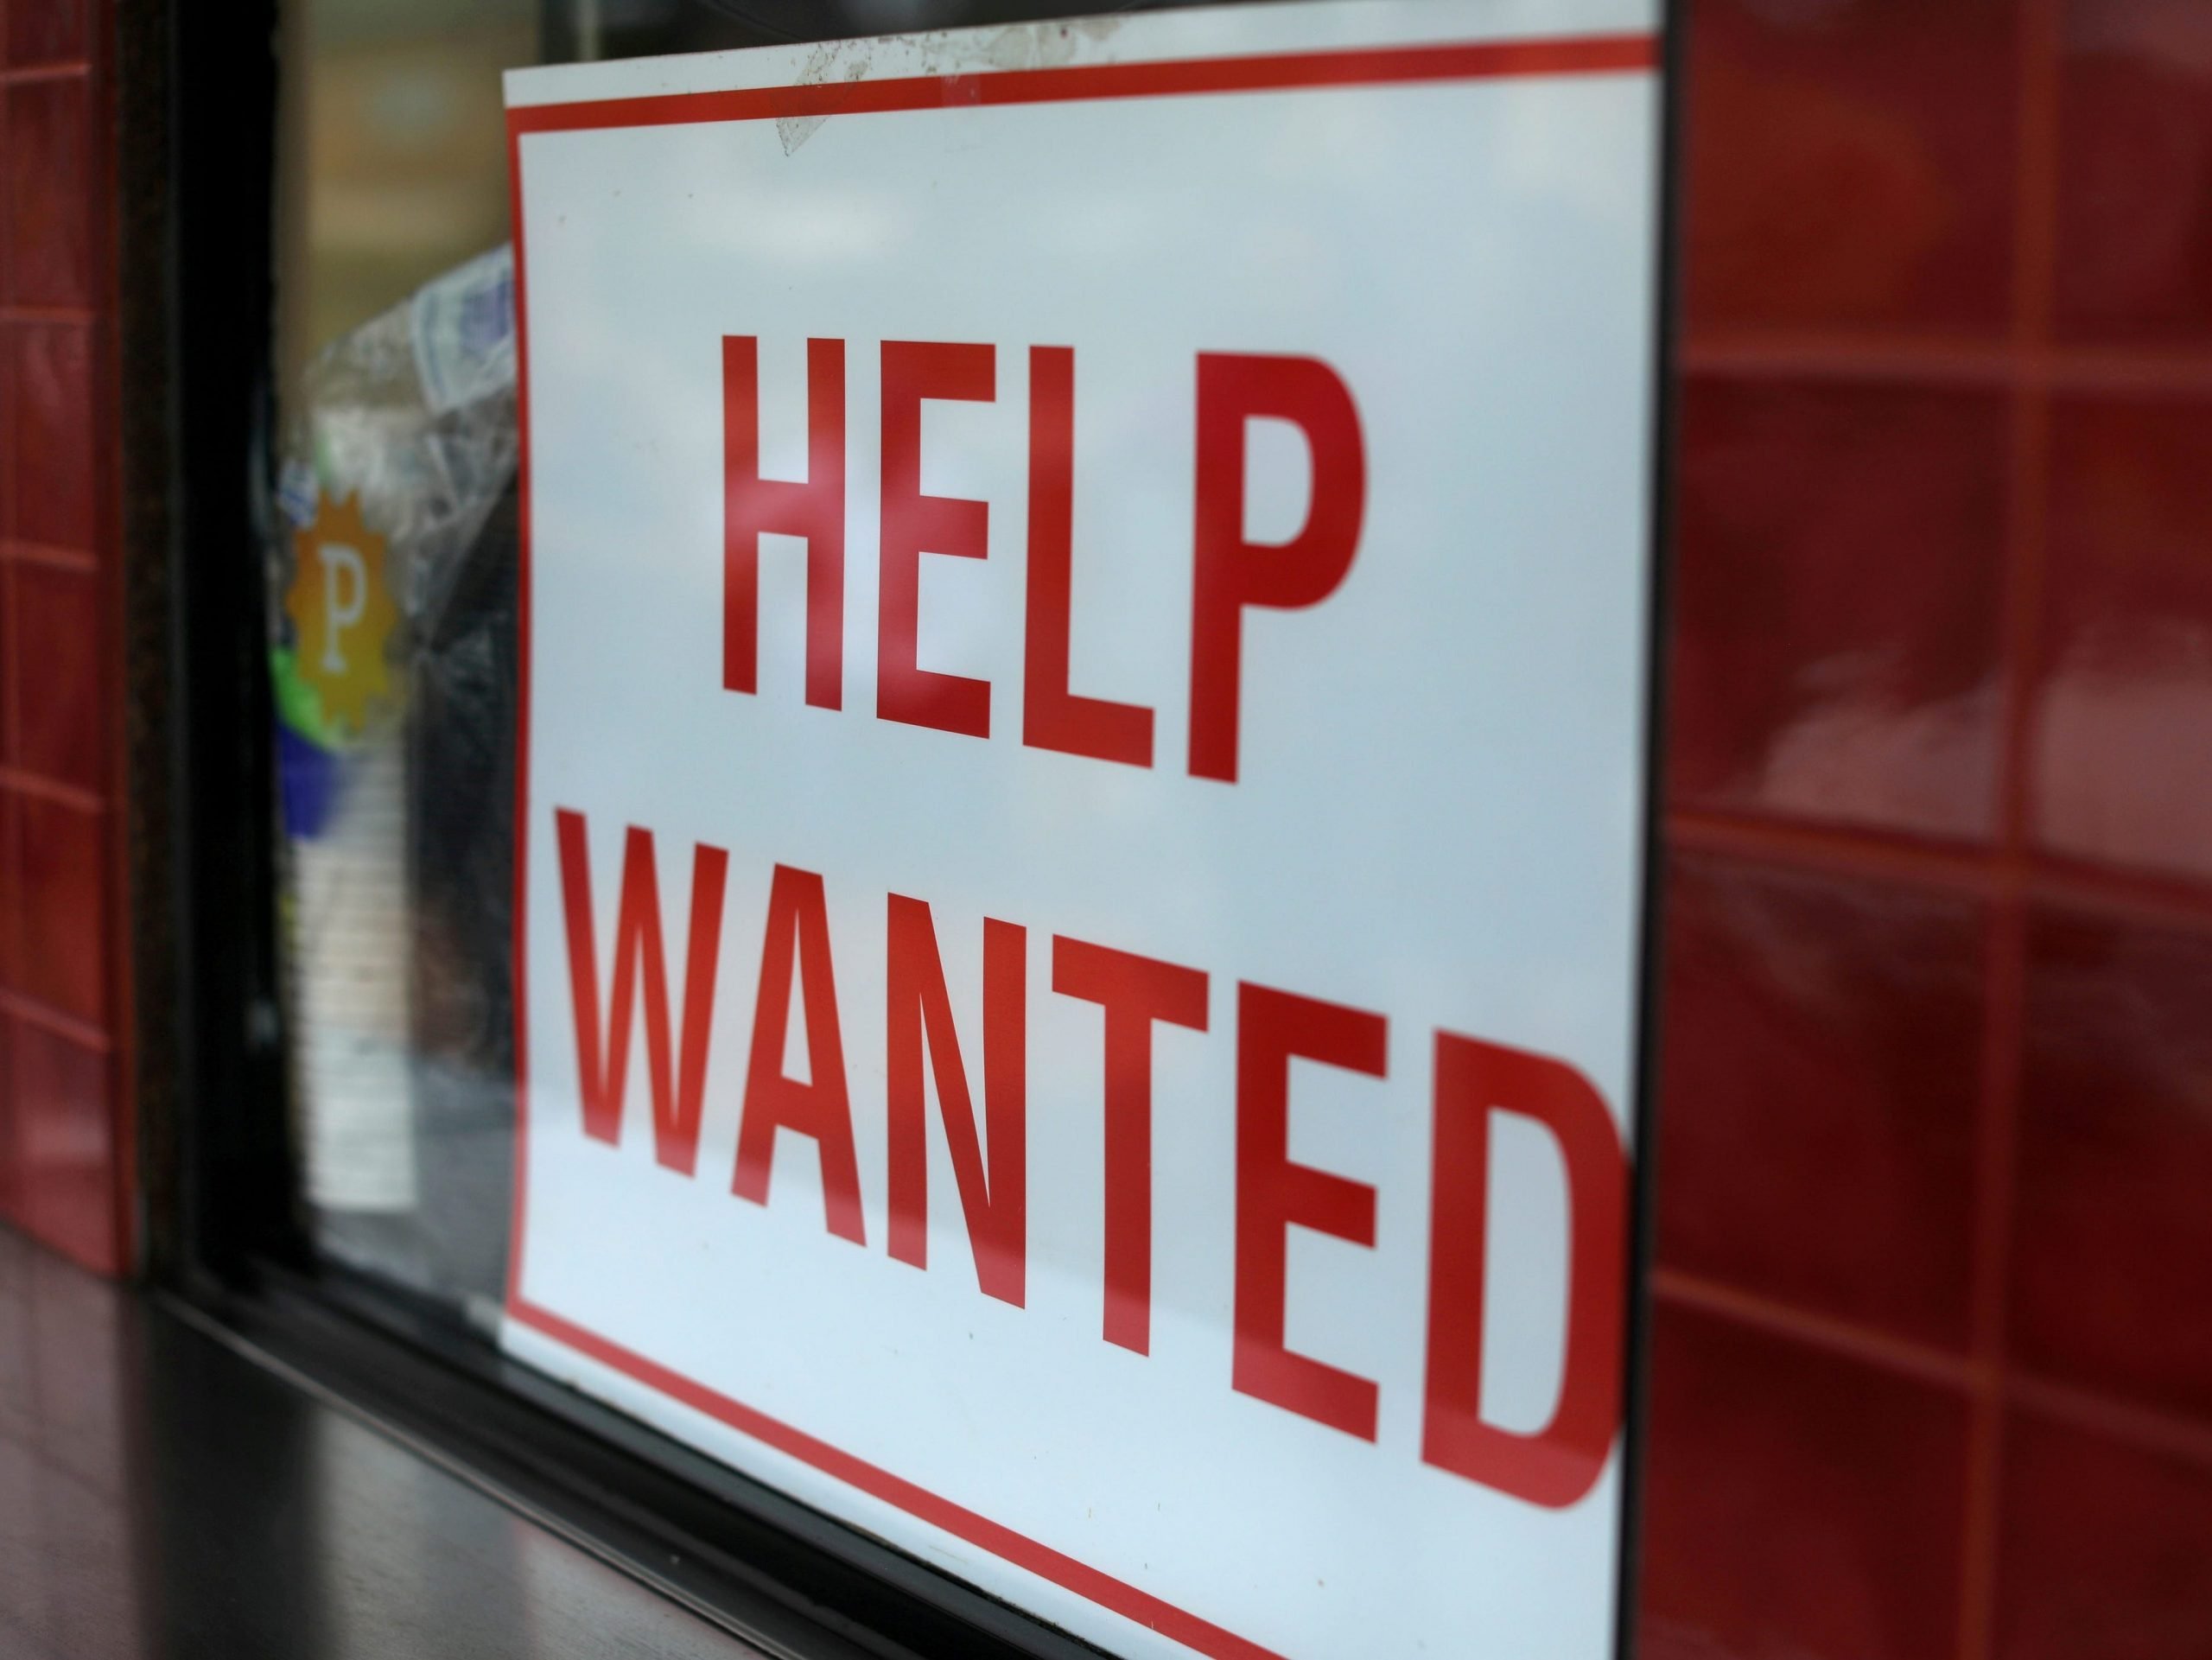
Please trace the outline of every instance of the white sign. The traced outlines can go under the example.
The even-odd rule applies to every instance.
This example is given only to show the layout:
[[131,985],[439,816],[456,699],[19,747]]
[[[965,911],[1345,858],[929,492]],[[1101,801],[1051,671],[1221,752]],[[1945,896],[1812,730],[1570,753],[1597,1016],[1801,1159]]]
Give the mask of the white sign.
[[1655,0],[1448,0],[1228,8],[823,47],[530,70],[511,75],[527,463],[518,965],[524,1110],[507,1340],[517,1353],[763,1479],[1121,1655],[1585,1658],[1613,1652],[1622,1521],[1620,1434],[1643,849],[1659,96]]

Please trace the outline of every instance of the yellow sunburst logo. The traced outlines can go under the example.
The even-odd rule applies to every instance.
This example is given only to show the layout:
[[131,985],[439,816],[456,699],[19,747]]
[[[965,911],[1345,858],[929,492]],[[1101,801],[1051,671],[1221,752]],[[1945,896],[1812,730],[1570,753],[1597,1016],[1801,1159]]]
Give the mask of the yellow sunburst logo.
[[366,526],[357,497],[323,499],[315,518],[294,534],[294,573],[285,607],[296,630],[295,671],[317,696],[324,720],[356,737],[364,730],[371,705],[391,698],[385,653],[398,617],[387,580],[386,541]]

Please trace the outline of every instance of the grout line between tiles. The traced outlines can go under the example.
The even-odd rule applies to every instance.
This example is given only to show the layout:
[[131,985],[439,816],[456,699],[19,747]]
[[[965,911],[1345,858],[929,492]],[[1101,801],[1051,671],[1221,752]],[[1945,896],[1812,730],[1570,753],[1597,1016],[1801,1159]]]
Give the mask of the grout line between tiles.
[[2133,877],[2039,860],[2032,862],[2024,879],[2028,895],[2035,900],[2075,911],[2171,931],[2196,933],[2212,932],[2212,898],[2152,878]]
[[102,563],[95,551],[30,541],[14,537],[0,538],[0,561],[37,565],[84,574],[97,573]]
[[29,326],[66,326],[91,328],[102,321],[101,314],[92,308],[0,303],[0,322]]
[[2011,884],[1993,906],[1986,928],[1981,1088],[1976,1115],[1977,1161],[1973,1203],[1974,1233],[1970,1330],[1975,1390],[1969,1428],[1961,1562],[1961,1651],[1964,1660],[1984,1660],[1993,1644],[2004,1433],[2006,1329],[2020,1058],[2024,1030],[2025,909],[2017,886]]
[[36,996],[0,987],[0,1012],[65,1038],[86,1048],[105,1055],[112,1053],[115,1046],[111,1035],[96,1024],[57,1009]]
[[1888,1334],[1844,1320],[1802,1310],[1791,1305],[1676,1269],[1660,1267],[1651,1270],[1652,1292],[1663,1301],[1722,1317],[1893,1372],[1956,1390],[1973,1390],[1980,1381],[1974,1363],[1965,1356]]
[[2212,1470],[2212,1427],[2166,1412],[2113,1401],[2095,1392],[2042,1378],[2014,1375],[2005,1383],[2009,1402],[2018,1412],[2096,1434],[2101,1437]]
[[0,764],[0,788],[16,794],[67,806],[92,815],[105,812],[107,804],[98,792],[61,782],[11,765]]
[[[1978,1115],[1971,1334],[1980,1387],[1973,1411],[1964,1500],[1959,1638],[1960,1660],[1992,1660],[1997,1640],[2002,1527],[2009,1312],[2017,1198],[2017,1148],[2026,1021],[2029,884],[2031,846],[2033,696],[2038,662],[2044,569],[2048,548],[2051,382],[2047,375],[2030,373],[2012,385],[2007,539],[2003,591],[1999,894],[1988,925],[1981,1097]],[[2024,363],[2047,365],[2054,305],[2059,121],[2058,83],[2063,0],[2020,0],[2018,76],[2019,138],[2015,190],[2013,344]]]
[[2056,860],[2025,849],[2012,857],[1999,850],[1933,845],[1878,831],[1835,828],[1700,809],[1675,809],[1666,818],[1669,849],[1733,857],[1787,868],[1881,881],[1930,893],[1993,902],[2024,899],[2173,932],[2212,933],[2212,892],[2202,892],[2182,880],[2164,880]]
[[1708,335],[1685,342],[1678,358],[1686,376],[1993,391],[2021,391],[2075,397],[2164,396],[2212,398],[2212,353],[2092,347],[2044,348],[2003,343],[1932,338],[1747,333]]
[[2117,1443],[2212,1470],[2212,1424],[2039,1376],[1989,1366],[1973,1356],[1885,1332],[1836,1316],[1823,1314],[1679,1269],[1657,1267],[1651,1273],[1652,1293],[1662,1303],[1706,1314],[1897,1376],[1921,1381],[1974,1400],[2001,1394],[2007,1410],[2091,1432]]
[[1666,815],[1667,837],[1670,849],[1726,855],[1854,875],[1885,879],[1925,889],[1975,898],[1992,898],[1999,887],[1993,859],[1986,852],[1933,847],[1862,832],[1678,808]]
[[91,65],[88,60],[70,60],[40,65],[0,68],[0,87],[37,84],[76,79],[90,79]]
[[0,649],[5,649],[5,662],[0,662],[0,771],[3,771],[22,753],[22,709],[25,688],[20,684],[22,661],[16,639],[22,607],[14,563],[0,559]]

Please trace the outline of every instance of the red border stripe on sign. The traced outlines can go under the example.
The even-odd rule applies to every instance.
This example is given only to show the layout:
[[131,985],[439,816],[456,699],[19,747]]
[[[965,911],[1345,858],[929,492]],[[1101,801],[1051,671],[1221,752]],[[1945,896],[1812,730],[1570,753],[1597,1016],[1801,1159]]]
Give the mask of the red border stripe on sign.
[[510,1306],[509,1316],[730,1428],[1029,1571],[1219,1660],[1286,1660],[1278,1654],[830,1444],[525,1301]]
[[1661,58],[1658,36],[1642,33],[1081,66],[602,99],[519,107],[507,112],[514,259],[519,436],[518,665],[512,983],[516,1027],[516,1147],[506,1314],[521,1325],[855,1489],[1215,1660],[1285,1660],[1281,1655],[714,1390],[529,1301],[523,1294],[528,1124],[526,940],[531,717],[531,477],[525,245],[521,169],[522,137],[536,133],[1064,101],[1300,90],[1497,79],[1656,73]]
[[613,99],[518,107],[507,113],[511,133],[648,126],[1061,101],[1294,90],[1500,78],[1547,77],[1656,71],[1660,59],[1657,37],[1647,33],[1434,45],[990,72]]

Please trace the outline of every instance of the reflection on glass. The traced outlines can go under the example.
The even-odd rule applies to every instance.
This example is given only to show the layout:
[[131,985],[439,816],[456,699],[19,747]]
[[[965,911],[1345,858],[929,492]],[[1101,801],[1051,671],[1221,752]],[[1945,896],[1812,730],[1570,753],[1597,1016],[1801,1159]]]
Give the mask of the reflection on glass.
[[275,694],[289,1053],[299,1199],[321,1253],[491,1320],[505,1281],[514,1119],[510,948],[516,645],[515,340],[501,71],[539,60],[659,54],[1001,20],[1053,9],[991,0],[288,0],[283,16],[276,394],[264,512],[270,670]]

